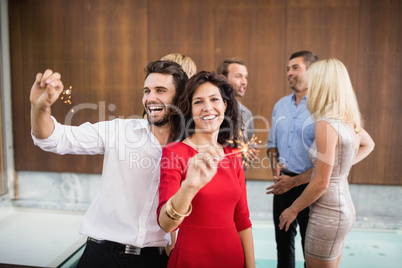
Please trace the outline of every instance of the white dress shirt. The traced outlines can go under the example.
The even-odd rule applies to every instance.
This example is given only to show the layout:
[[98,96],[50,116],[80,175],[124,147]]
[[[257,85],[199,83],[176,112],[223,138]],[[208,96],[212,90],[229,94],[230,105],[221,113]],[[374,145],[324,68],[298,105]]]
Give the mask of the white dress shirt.
[[170,241],[170,235],[165,233],[158,225],[156,217],[159,196],[160,168],[160,161],[162,149],[158,141],[149,129],[149,122],[145,119],[117,119],[94,124],[86,123],[79,126],[71,126],[61,125],[52,117],[55,123],[55,129],[51,136],[46,139],[37,139],[32,135],[35,145],[46,151],[62,154],[104,154],[104,158],[101,187],[96,197],[85,214],[80,233],[99,240],[107,240],[139,247],[167,246]]

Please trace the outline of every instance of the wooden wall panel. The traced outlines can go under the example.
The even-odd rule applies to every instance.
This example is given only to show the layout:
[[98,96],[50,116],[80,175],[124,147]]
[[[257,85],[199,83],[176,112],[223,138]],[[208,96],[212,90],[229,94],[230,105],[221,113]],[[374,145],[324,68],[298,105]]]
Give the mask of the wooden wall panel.
[[303,50],[310,50],[322,58],[334,57],[339,59],[346,65],[348,69],[355,70],[357,57],[358,45],[358,34],[359,24],[358,20],[359,14],[359,0],[338,1],[336,0],[312,0],[306,1],[288,0],[286,19],[286,44],[287,60],[292,52]]
[[357,68],[355,88],[361,111],[365,120],[365,127],[372,136],[376,143],[375,151],[366,159],[355,166],[351,177],[353,183],[388,184],[402,184],[401,173],[402,145],[401,141],[402,125],[401,93],[402,83],[402,52],[401,48],[402,36],[402,1],[380,1],[370,0],[360,2],[359,30],[358,35],[359,39]]
[[[72,85],[80,84],[83,80],[83,63],[84,53],[82,40],[83,10],[81,1],[13,1],[9,2],[10,10],[10,35],[12,87],[15,166],[16,170],[36,170],[76,172],[100,172],[100,170],[87,170],[86,157],[80,156],[72,158],[45,153],[33,145],[30,135],[30,115],[29,93],[37,72],[42,72],[47,68],[58,71],[63,75],[63,81],[68,85],[70,81]],[[62,123],[70,107],[59,100],[52,108],[52,113]]]
[[165,55],[171,53],[181,53],[189,56],[193,59],[197,66],[197,71],[205,70],[209,71],[213,70],[214,58],[214,44],[215,12],[213,0],[196,1],[178,0],[149,0],[149,17],[148,26],[149,42],[148,53],[150,61],[159,59]]
[[22,18],[23,14],[22,13],[23,5],[22,1],[14,1],[9,4],[10,51],[11,85],[16,92],[11,94],[12,100],[14,147],[14,161],[16,170],[24,170],[27,160],[24,160],[24,153],[29,154],[33,153],[34,149],[31,141],[28,145],[29,126],[27,134],[27,123],[24,117],[28,117],[30,109],[29,96],[25,91],[29,91],[29,87],[24,90],[23,65],[23,57],[22,53],[23,35],[22,29],[23,23]]
[[[188,55],[194,59],[199,70],[215,70],[219,62],[226,58],[235,56],[244,59],[248,63],[249,85],[243,102],[258,118],[256,122],[256,136],[266,143],[273,105],[282,97],[291,93],[286,77],[286,67],[290,53],[308,48],[321,58],[334,57],[344,62],[349,71],[368,130],[376,141],[377,147],[372,155],[352,170],[351,179],[354,183],[402,185],[399,177],[402,171],[398,161],[401,157],[400,148],[401,115],[399,90],[402,86],[401,21],[401,1],[391,0],[347,0],[343,1],[333,0],[208,0],[204,1],[192,0],[69,0],[15,0],[9,2],[14,132],[16,169],[67,172],[100,173],[102,168],[101,157],[81,156],[57,156],[44,152],[33,146],[30,136],[29,106],[29,91],[36,73],[49,67],[60,72],[66,87],[72,86],[74,91],[72,107],[60,102],[54,104],[53,113],[60,122],[69,120],[75,125],[87,121],[95,122],[119,117],[140,116],[142,112],[141,98],[144,75],[143,69],[147,62],[156,60],[169,53],[178,52]],[[249,169],[246,174],[249,179],[272,179],[268,163],[261,162],[266,168]],[[266,158],[265,148],[261,148],[260,159]],[[76,109],[74,113],[68,113],[72,108]]]
[[104,120],[114,116],[142,116],[142,91],[145,74],[144,68],[148,62],[147,54],[148,36],[147,20],[148,12],[148,1],[144,0],[140,1],[121,0],[117,1],[105,1],[88,0],[85,22],[85,56],[88,75],[86,82],[86,88],[89,94],[88,99],[92,102],[104,101],[106,109],[102,119],[97,115],[96,121]]
[[[10,33],[18,33],[11,36],[11,42],[19,44],[15,47],[11,46],[11,55],[13,59],[21,59],[13,62],[13,89],[19,92],[13,95],[13,121],[23,123],[14,125],[15,141],[15,160],[17,170],[38,170],[87,173],[102,173],[102,156],[60,156],[47,153],[34,146],[30,137],[30,119],[29,91],[37,72],[50,68],[61,73],[63,82],[66,88],[73,86],[72,106],[59,101],[52,106],[52,113],[60,123],[70,122],[75,125],[88,121],[93,122],[111,119],[121,116],[141,116],[143,110],[141,102],[144,73],[143,69],[148,61],[147,56],[143,52],[147,44],[147,30],[146,26],[147,14],[147,1],[56,1],[18,1],[10,3],[10,19],[21,23],[11,24]],[[32,152],[29,158],[26,152]],[[71,108],[74,108],[74,113],[70,113]]]

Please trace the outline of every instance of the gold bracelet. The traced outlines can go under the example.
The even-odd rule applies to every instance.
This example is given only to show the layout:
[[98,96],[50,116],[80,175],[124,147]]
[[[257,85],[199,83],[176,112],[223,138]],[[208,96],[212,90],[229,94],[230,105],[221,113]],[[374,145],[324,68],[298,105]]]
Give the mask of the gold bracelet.
[[175,220],[181,220],[185,217],[189,216],[192,210],[192,206],[191,203],[188,210],[185,214],[181,214],[177,212],[174,208],[172,204],[171,197],[167,202],[165,206],[165,212],[170,219]]

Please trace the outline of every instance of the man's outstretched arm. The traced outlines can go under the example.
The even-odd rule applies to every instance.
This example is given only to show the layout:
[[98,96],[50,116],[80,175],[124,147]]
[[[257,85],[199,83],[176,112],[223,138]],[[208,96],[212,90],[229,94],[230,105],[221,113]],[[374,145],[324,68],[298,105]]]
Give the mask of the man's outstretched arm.
[[30,97],[31,107],[31,125],[33,133],[37,139],[45,139],[49,137],[53,132],[55,127],[52,119],[51,118],[51,105],[56,101],[63,90],[63,84],[61,80],[61,75],[48,69],[43,73],[37,73],[35,81],[31,89]]

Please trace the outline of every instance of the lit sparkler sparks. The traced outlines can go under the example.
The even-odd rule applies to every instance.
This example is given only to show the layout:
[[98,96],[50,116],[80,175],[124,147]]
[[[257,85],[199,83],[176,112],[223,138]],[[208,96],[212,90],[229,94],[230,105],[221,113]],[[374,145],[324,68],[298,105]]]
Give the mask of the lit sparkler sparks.
[[[71,85],[69,88],[62,91],[60,99],[66,104],[72,105],[72,96],[74,93],[74,95],[79,97],[83,99],[84,99],[83,97],[73,92],[72,87]],[[69,110],[73,113],[74,113],[74,109]]]
[[71,85],[68,89],[64,90],[63,89],[62,95],[60,99],[64,101],[65,104],[67,104],[67,103],[71,105],[72,103],[71,104],[72,91],[72,87]]
[[256,148],[258,144],[261,144],[261,140],[257,141],[257,138],[254,134],[253,136],[249,141],[245,142],[243,137],[243,133],[241,131],[240,134],[240,140],[227,140],[229,144],[234,144],[235,142],[236,141],[238,145],[237,144],[237,149],[239,149],[231,153],[225,154],[225,156],[228,156],[237,154],[241,154],[243,160],[243,164],[248,167],[248,160],[247,160],[250,153],[250,150]]

